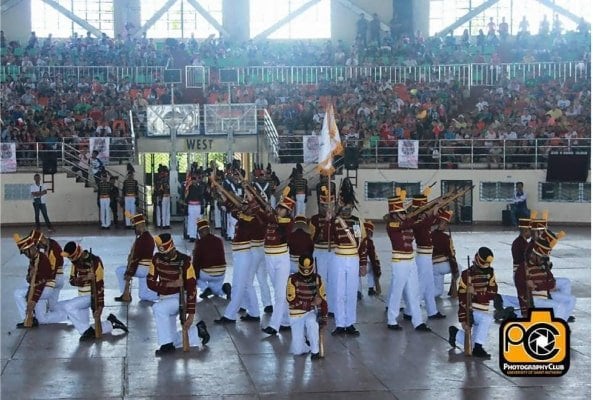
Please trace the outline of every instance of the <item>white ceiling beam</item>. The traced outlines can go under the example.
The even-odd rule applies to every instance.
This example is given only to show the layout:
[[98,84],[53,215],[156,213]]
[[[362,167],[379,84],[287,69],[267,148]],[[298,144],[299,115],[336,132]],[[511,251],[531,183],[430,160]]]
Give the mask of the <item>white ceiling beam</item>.
[[[350,10],[357,15],[363,14],[366,20],[371,21],[373,20],[373,15],[368,12],[357,5],[353,3],[349,0],[336,0],[342,5]],[[381,30],[389,32],[390,30],[390,26],[382,22],[380,22],[380,26]]]
[[442,30],[436,36],[441,36],[448,35],[449,31],[454,30],[469,21],[495,4],[499,2],[499,0],[488,0],[470,11],[461,17],[453,23]]
[[150,19],[146,21],[146,23],[134,34],[133,38],[139,38],[153,26],[178,0],[168,0]]
[[81,18],[72,12],[53,0],[41,0],[71,20],[96,36],[101,37],[103,32],[92,25],[87,21]]
[[306,11],[313,6],[319,3],[322,0],[310,0],[309,2],[305,3],[300,7],[286,15],[286,16],[279,20],[268,28],[261,32],[261,33],[254,37],[254,40],[257,40],[267,38],[269,35],[277,30],[296,17],[300,15]]
[[205,9],[195,0],[187,0],[190,5],[201,15],[205,18],[207,22],[215,28],[223,35],[226,37],[230,36],[227,30]]

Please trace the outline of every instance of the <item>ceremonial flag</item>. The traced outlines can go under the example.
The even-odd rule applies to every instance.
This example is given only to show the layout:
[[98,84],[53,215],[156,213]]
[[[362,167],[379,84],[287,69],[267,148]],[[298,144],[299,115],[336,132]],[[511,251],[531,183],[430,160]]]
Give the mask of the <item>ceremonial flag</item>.
[[317,167],[318,171],[322,174],[328,176],[332,175],[335,170],[333,166],[333,156],[342,154],[343,150],[338,129],[335,121],[333,105],[329,104],[327,107],[323,122],[319,143],[319,163]]

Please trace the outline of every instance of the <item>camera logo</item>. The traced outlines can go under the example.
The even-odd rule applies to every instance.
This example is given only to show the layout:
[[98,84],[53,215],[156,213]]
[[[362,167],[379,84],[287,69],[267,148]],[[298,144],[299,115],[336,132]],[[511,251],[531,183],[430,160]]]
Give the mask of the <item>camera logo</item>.
[[513,377],[538,376],[562,376],[568,371],[570,364],[569,328],[564,320],[554,318],[553,309],[534,309],[530,310],[528,318],[507,319],[500,327],[500,350],[499,365],[501,370],[505,375]]

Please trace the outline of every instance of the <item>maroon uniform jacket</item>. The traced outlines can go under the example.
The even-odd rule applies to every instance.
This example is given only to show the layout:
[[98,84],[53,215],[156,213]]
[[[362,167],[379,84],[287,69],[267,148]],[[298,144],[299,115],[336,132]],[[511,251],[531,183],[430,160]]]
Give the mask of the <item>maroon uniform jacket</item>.
[[[362,241],[366,238],[366,234],[363,222],[359,217],[352,215],[346,218],[338,216],[334,219],[333,230],[333,242],[336,244],[335,255],[346,256],[358,255],[360,267],[365,267],[367,263],[367,251],[366,246],[362,246]],[[346,229],[340,222],[340,218],[344,222]],[[356,231],[360,231],[360,235],[357,236]]]
[[[37,302],[42,294],[44,287],[47,286],[51,287],[55,286],[54,277],[55,275],[48,257],[44,253],[38,252],[37,256],[34,259],[30,260],[26,279],[29,284],[29,291],[33,290],[32,302]],[[37,269],[34,282],[30,281],[33,279],[33,271],[37,263]]]
[[189,314],[195,314],[196,306],[196,274],[189,256],[177,251],[176,256],[171,261],[164,258],[162,253],[156,253],[153,257],[147,277],[147,284],[150,289],[163,296],[176,294],[180,292],[180,287],[168,287],[167,284],[172,281],[179,279],[181,273],[186,296],[186,312]]
[[389,219],[386,224],[387,233],[390,239],[392,247],[392,262],[403,260],[410,260],[414,258],[413,251],[413,243],[414,237],[412,228],[415,222],[415,219],[407,219],[402,222],[394,219]]
[[260,219],[267,222],[267,228],[264,242],[265,254],[282,254],[288,252],[288,237],[292,229],[293,220],[288,216],[284,217],[279,217],[274,213],[266,212],[262,210],[259,210]]
[[325,288],[321,278],[318,274],[314,273],[308,276],[304,276],[299,273],[294,273],[289,276],[287,287],[287,298],[290,316],[296,316],[304,314],[314,308],[313,301],[318,293],[322,300],[320,307],[320,312],[321,316],[327,316],[328,310]]
[[513,241],[512,246],[513,268],[513,272],[515,272],[520,264],[525,261],[526,257],[526,252],[529,242],[522,236],[520,235]]
[[[473,265],[469,270],[471,278],[471,282],[474,292],[471,297],[472,303],[469,310],[476,310],[488,312],[489,308],[489,302],[494,299],[498,289],[493,269],[492,267],[483,268]],[[468,270],[466,269],[461,274],[458,290],[459,307],[458,314],[459,322],[464,323],[467,321],[467,313],[468,307],[466,298],[468,279]]]
[[368,236],[366,236],[361,243],[361,247],[365,247],[367,256],[370,261],[370,268],[372,268],[373,275],[377,277],[381,277],[381,270],[380,261],[376,251],[373,239]]
[[193,253],[193,265],[198,276],[199,276],[200,269],[212,276],[217,276],[224,275],[226,268],[226,263],[223,243],[221,238],[210,233],[196,241]]
[[431,235],[431,229],[434,224],[436,220],[436,216],[432,214],[425,216],[422,220],[418,220],[412,227],[415,241],[416,241],[416,252],[420,254],[432,254],[433,250],[433,245]]
[[288,242],[289,252],[291,256],[299,257],[305,255],[312,256],[314,249],[314,245],[313,241],[311,237],[308,233],[301,229],[297,229],[288,236]]
[[52,279],[55,279],[55,275],[59,274],[63,274],[63,269],[64,259],[62,255],[62,249],[58,242],[52,239],[48,239],[49,243],[48,248],[45,253],[49,260],[52,267],[53,276]]
[[154,240],[152,236],[148,231],[145,231],[137,237],[134,243],[133,247],[133,251],[130,264],[129,264],[125,274],[126,278],[130,278],[135,275],[139,264],[149,266],[154,252],[155,244]]
[[[518,266],[515,276],[515,282],[518,296],[520,303],[522,315],[527,316],[527,310],[532,306],[530,298],[540,298],[547,299],[551,297],[549,291],[555,287],[555,279],[550,269],[544,266],[532,264],[530,260],[526,260]],[[527,287],[527,281],[529,280],[533,281],[535,285],[535,289],[530,291]]]
[[330,250],[334,244],[332,241],[332,226],[331,221],[327,221],[324,215],[317,214],[310,218],[309,226],[312,238],[315,248],[319,249],[323,249],[327,251],[328,247],[328,239],[330,242]]
[[432,256],[433,264],[448,261],[450,265],[452,275],[458,275],[459,270],[455,255],[455,251],[453,245],[452,239],[448,234],[441,230],[437,230],[439,229],[433,231],[431,235],[433,246],[433,251]]
[[71,272],[69,281],[71,285],[79,287],[78,291],[80,295],[92,295],[91,287],[92,281],[88,276],[93,271],[95,278],[96,295],[98,297],[92,302],[96,302],[98,307],[104,307],[104,270],[101,258],[95,255],[91,255],[85,250],[82,256],[77,260],[72,262]]

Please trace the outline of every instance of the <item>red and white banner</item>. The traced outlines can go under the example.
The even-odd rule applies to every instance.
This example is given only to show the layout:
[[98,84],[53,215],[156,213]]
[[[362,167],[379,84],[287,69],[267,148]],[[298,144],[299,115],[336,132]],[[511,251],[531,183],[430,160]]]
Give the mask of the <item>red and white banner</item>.
[[16,172],[17,168],[16,151],[16,143],[0,143],[0,173]]
[[92,154],[93,151],[98,151],[98,158],[102,161],[104,165],[108,165],[109,163],[110,151],[109,153],[110,141],[110,137],[90,137],[89,140],[89,150]]
[[398,168],[407,168],[418,169],[419,140],[408,140],[402,139],[398,141]]

